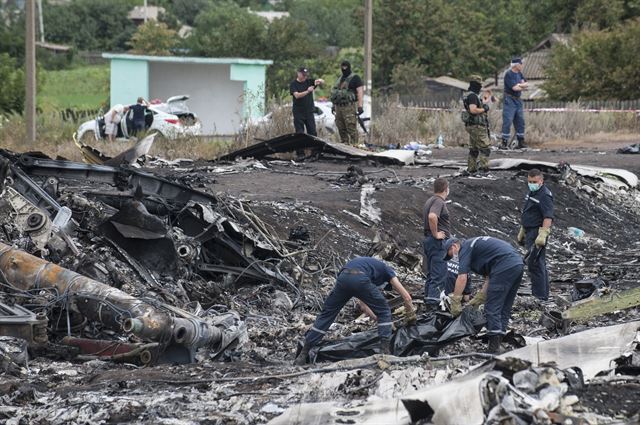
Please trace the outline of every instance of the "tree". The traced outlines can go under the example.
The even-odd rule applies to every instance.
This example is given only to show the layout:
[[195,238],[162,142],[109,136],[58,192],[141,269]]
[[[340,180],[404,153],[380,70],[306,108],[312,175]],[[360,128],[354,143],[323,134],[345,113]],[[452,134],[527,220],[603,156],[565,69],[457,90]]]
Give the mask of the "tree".
[[361,7],[362,2],[358,0],[297,0],[292,2],[290,12],[292,18],[306,23],[312,35],[319,41],[325,45],[343,47],[351,47],[363,43],[360,35],[363,31],[363,19],[356,19],[358,7]]
[[469,7],[466,2],[441,0],[427,0],[423,1],[409,0],[381,0],[374,11],[374,22],[376,26],[374,33],[374,62],[377,67],[373,70],[377,86],[389,84],[393,69],[397,64],[410,63],[422,66],[430,76],[447,75],[465,77],[472,73],[487,75],[495,70],[496,45],[491,23],[486,15]]
[[24,109],[25,94],[24,87],[25,87],[24,72],[21,68],[16,68],[16,60],[5,53],[0,53],[0,81],[2,81],[2,90],[0,90],[0,114],[15,113],[22,113]]
[[640,20],[631,20],[610,30],[599,31],[585,30],[574,35],[571,42],[568,46],[557,45],[554,49],[551,63],[547,71],[549,79],[543,86],[551,98],[560,100],[595,99],[612,99],[627,100],[640,98],[640,79],[638,55],[640,48]]
[[231,1],[224,1],[197,15],[194,31],[188,40],[193,54],[205,56],[260,58],[264,58],[265,42],[265,36],[267,29],[266,20],[249,12]]
[[128,42],[136,29],[135,24],[128,19],[128,13],[134,5],[139,3],[132,0],[72,0],[69,4],[53,5],[47,5],[43,12],[44,25],[47,30],[47,39],[52,42],[75,45],[78,49],[88,50],[102,50],[111,51],[126,50]]
[[167,5],[167,9],[178,19],[183,23],[190,26],[194,26],[197,15],[202,11],[208,8],[211,4],[211,0],[173,0]]
[[170,55],[172,49],[177,45],[176,31],[169,29],[166,24],[153,21],[149,21],[137,27],[138,29],[131,39],[129,43],[132,52],[137,54],[156,55],[160,56],[165,55]]

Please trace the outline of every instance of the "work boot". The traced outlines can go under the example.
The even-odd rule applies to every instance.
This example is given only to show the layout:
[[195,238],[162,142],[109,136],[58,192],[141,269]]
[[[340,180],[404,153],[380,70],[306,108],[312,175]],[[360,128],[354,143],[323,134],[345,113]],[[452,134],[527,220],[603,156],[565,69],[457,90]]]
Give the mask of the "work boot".
[[380,353],[386,355],[391,354],[391,343],[389,338],[380,338]]
[[504,138],[499,146],[499,149],[502,150],[508,150],[508,140],[504,140]]
[[500,347],[502,340],[502,335],[498,334],[496,335],[489,335],[488,342],[488,346],[487,353],[492,354],[500,354]]
[[309,343],[305,341],[305,342],[300,352],[294,361],[294,364],[298,366],[302,366],[308,363],[308,357],[311,347]]
[[517,148],[520,149],[526,149],[529,147],[526,144],[524,140],[518,140]]

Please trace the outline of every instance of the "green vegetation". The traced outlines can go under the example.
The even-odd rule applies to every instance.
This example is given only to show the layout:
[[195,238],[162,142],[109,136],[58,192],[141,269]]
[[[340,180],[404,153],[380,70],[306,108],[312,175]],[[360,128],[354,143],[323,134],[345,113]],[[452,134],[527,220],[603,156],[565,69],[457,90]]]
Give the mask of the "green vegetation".
[[[638,41],[640,10],[639,0],[420,0],[374,0],[373,88],[393,86],[394,91],[412,92],[422,76],[448,75],[463,79],[474,73],[488,78],[507,65],[512,56],[522,55],[551,33],[571,33],[573,42],[569,46],[556,48],[547,88],[552,97],[559,100],[596,99],[630,99],[640,97],[638,75],[640,61]],[[78,67],[75,51],[132,51],[137,53],[272,59],[275,63],[268,69],[266,90],[269,97],[286,97],[297,67],[304,65],[310,69],[312,77],[324,78],[330,86],[338,75],[340,59],[350,59],[355,70],[361,74],[364,9],[362,0],[285,0],[274,6],[265,0],[149,0],[149,4],[166,8],[159,24],[151,23],[138,27],[127,16],[129,11],[144,0],[71,0],[67,3],[50,3],[44,0],[44,23],[48,42],[70,45],[73,49],[65,56],[38,49],[38,64],[41,69],[50,70]],[[39,100],[40,107],[96,107],[107,99],[107,69],[90,68],[85,76],[79,69],[58,73],[46,72],[47,83]],[[0,53],[6,53],[12,60],[2,58],[2,75],[9,75],[8,66],[18,72],[24,62],[24,14],[15,7],[15,2],[8,2],[0,11]],[[250,12],[254,10],[286,10],[291,16],[269,22]],[[192,35],[182,40],[175,33],[184,24],[193,26]],[[0,103],[0,113],[16,109],[15,95],[12,101]],[[326,94],[327,87],[317,95]]]
[[68,108],[81,109],[97,109],[107,104],[109,93],[109,66],[88,66],[66,70],[44,71],[44,83],[38,95],[38,106],[45,111],[57,111]]
[[128,44],[132,48],[131,53],[151,55],[170,55],[173,48],[177,45],[178,39],[175,30],[170,29],[165,23],[152,21],[149,21],[139,26]]
[[2,88],[0,91],[0,112],[9,113],[20,113],[24,108],[24,102],[25,101],[24,86],[25,82],[23,69],[16,68],[15,59],[11,57],[6,53],[0,53],[0,81],[2,81]]
[[617,26],[607,31],[584,31],[575,35],[570,46],[559,46],[555,49],[549,71],[550,80],[544,86],[551,97],[562,100],[587,99],[608,99],[631,100],[640,99],[640,78],[638,54],[640,50],[640,20],[632,20],[623,25]]

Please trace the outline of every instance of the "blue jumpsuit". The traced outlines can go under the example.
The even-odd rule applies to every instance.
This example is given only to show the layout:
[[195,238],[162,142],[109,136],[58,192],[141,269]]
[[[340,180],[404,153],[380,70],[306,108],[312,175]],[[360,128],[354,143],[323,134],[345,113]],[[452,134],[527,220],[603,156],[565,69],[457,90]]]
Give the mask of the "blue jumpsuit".
[[502,135],[503,145],[507,143],[510,137],[512,124],[515,126],[517,139],[520,143],[524,143],[525,133],[525,125],[523,104],[521,98],[521,92],[513,91],[512,87],[521,82],[526,81],[522,73],[516,73],[510,69],[505,72],[504,81],[503,119],[502,124]]
[[510,318],[513,304],[522,279],[524,264],[521,256],[511,245],[502,240],[487,236],[482,236],[462,241],[459,253],[459,274],[467,274],[472,271],[483,276],[489,276],[485,313],[487,320],[487,327],[489,335],[505,334]]
[[537,237],[539,228],[541,227],[545,218],[554,219],[554,211],[553,196],[550,190],[544,184],[535,192],[528,192],[526,196],[522,212],[522,225],[525,230],[525,245],[527,250],[531,252],[527,260],[527,266],[532,285],[532,293],[536,298],[547,301],[549,292],[549,279],[546,264],[546,247],[537,248],[534,243]]
[[372,310],[377,317],[378,325],[378,333],[380,337],[390,339],[392,331],[392,316],[390,307],[382,292],[382,288],[396,275],[394,270],[381,261],[370,257],[357,257],[346,264],[338,275],[335,287],[326,300],[320,314],[316,319],[312,328],[307,332],[305,339],[309,346],[314,346],[323,338],[330,326],[346,303],[353,297],[360,299]]

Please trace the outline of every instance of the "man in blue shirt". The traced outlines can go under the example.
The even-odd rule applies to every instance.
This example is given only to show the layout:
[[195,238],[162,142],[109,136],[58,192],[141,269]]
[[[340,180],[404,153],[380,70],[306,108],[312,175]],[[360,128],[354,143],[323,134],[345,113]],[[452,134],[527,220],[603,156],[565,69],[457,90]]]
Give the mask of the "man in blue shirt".
[[498,353],[503,336],[506,332],[515,298],[522,279],[524,266],[522,258],[515,248],[506,242],[489,236],[482,236],[465,240],[460,240],[453,238],[446,241],[444,247],[446,251],[445,261],[458,254],[459,263],[459,272],[453,293],[449,295],[451,302],[450,311],[455,316],[459,315],[462,311],[461,303],[469,272],[473,272],[483,276],[485,280],[482,289],[470,303],[477,306],[486,302],[485,309],[489,339],[488,353]]
[[148,104],[143,97],[138,97],[136,104],[130,106],[129,109],[133,111],[132,116],[133,130],[133,134],[137,136],[141,132],[145,131],[145,115],[147,110]]
[[302,349],[296,358],[295,364],[303,365],[307,362],[310,349],[319,343],[344,306],[351,298],[355,297],[360,307],[368,316],[377,321],[380,340],[380,352],[389,355],[393,321],[390,307],[381,290],[389,283],[403,297],[407,322],[415,322],[415,313],[411,296],[406,290],[396,276],[394,270],[381,261],[371,257],[357,257],[346,264],[339,272],[334,289],[325,301],[322,311],[315,321],[313,327],[305,334],[305,341]]
[[528,86],[525,78],[522,73],[523,63],[521,58],[517,57],[512,59],[510,69],[505,72],[504,79],[503,121],[502,124],[502,140],[501,149],[507,149],[509,140],[511,133],[511,124],[515,126],[518,143],[517,148],[526,148],[525,140],[525,125],[523,105],[521,98],[522,91],[526,90]]
[[549,280],[546,265],[546,244],[554,217],[554,206],[552,193],[544,183],[543,173],[537,169],[531,169],[528,174],[528,191],[525,197],[525,201],[522,211],[522,217],[520,230],[517,239],[520,244],[526,246],[528,252],[527,259],[527,266],[532,286],[532,294],[540,300],[547,301],[549,292]]

